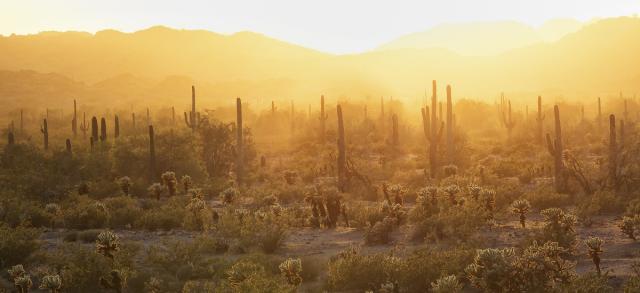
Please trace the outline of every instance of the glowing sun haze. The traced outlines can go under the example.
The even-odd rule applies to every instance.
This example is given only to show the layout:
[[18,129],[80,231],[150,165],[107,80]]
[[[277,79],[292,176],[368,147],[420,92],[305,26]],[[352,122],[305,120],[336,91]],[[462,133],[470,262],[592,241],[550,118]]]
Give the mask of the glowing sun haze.
[[323,51],[342,54],[369,50],[404,34],[421,31],[439,24],[478,21],[514,20],[535,26],[555,18],[570,18],[582,21],[598,18],[636,14],[640,11],[640,0],[573,0],[569,1],[551,0],[524,1],[520,0],[470,0],[426,1],[413,0],[397,1],[355,0],[326,0],[320,1],[286,0],[171,1],[126,1],[122,0],[100,1],[72,0],[49,1],[25,0],[4,0],[0,6],[0,34],[24,34],[50,30],[72,30],[94,32],[105,29],[114,29],[130,32],[158,25],[187,29],[204,29],[222,33],[232,33],[240,31],[254,31],[282,40]]

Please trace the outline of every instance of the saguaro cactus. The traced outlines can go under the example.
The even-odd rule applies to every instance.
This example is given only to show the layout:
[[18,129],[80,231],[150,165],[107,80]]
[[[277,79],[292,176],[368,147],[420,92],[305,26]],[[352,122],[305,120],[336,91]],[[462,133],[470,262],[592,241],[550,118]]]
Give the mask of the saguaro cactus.
[[86,122],[86,113],[83,112],[83,119],[82,123],[79,128],[83,133],[83,138],[86,138],[86,133],[89,129],[89,127],[87,123]]
[[72,131],[75,138],[77,135],[77,106],[75,98],[73,102],[74,106],[74,109],[72,121]]
[[446,89],[447,101],[447,110],[446,125],[447,136],[446,138],[447,148],[446,152],[447,154],[448,164],[452,164],[454,160],[454,140],[453,133],[454,129],[453,124],[453,111],[451,91],[451,86],[447,85]]
[[9,133],[8,131],[7,144],[9,145],[13,145],[15,144],[15,140],[14,133],[10,131]]
[[66,152],[70,155],[72,155],[72,150],[71,141],[70,139],[66,139],[65,146],[66,144]]
[[598,106],[598,112],[597,121],[598,129],[601,130],[602,128],[602,122],[601,115],[602,117],[601,106],[601,99],[602,98],[598,97],[597,108]]
[[338,154],[337,160],[338,170],[338,189],[343,193],[346,189],[346,162],[345,137],[344,130],[343,115],[341,105],[337,105],[338,131],[338,138],[337,142]]
[[[503,124],[507,130],[507,136],[510,141],[511,137],[512,131],[515,125],[515,121],[512,118],[511,104],[510,100],[506,102],[508,103],[506,114],[505,112],[504,105],[503,103],[501,107],[502,115],[502,120]],[[502,99],[504,102],[504,96],[502,93]]]
[[319,119],[320,121],[320,141],[324,143],[325,137],[326,121],[328,117],[328,116],[325,112],[325,102],[324,95],[321,95],[320,115]]
[[394,146],[398,146],[399,144],[398,122],[398,118],[396,114],[393,114],[392,117],[392,145]]
[[241,99],[237,97],[236,102],[237,118],[236,125],[237,147],[236,170],[236,180],[239,186],[243,183],[243,166],[244,162],[243,129],[242,106]]
[[120,134],[120,128],[119,119],[118,115],[115,115],[114,118],[114,138],[118,138]]
[[609,163],[609,182],[611,187],[616,191],[618,187],[617,172],[618,151],[619,149],[617,144],[616,135],[616,122],[615,115],[611,114],[609,117],[609,159],[608,157]]
[[132,129],[135,134],[136,126],[136,117],[135,112],[132,112]]
[[99,132],[98,128],[98,124],[97,119],[94,115],[92,118],[91,125],[91,133],[92,133],[91,137],[94,143],[98,141],[99,137],[98,132]]
[[150,161],[149,168],[149,181],[153,183],[156,177],[156,164],[155,147],[155,143],[154,130],[153,125],[149,125],[148,127],[149,139],[149,157],[150,155],[149,163]]
[[[624,120],[628,120],[628,103],[627,99],[624,99],[624,110],[623,114]],[[622,97],[622,92],[621,94],[621,99]]]
[[437,149],[444,127],[444,123],[440,122],[440,127],[438,127],[438,118],[436,117],[437,97],[436,81],[433,79],[432,84],[431,111],[431,116],[429,113],[429,106],[422,109],[423,128],[425,137],[429,144],[429,154],[430,176],[435,179],[438,166],[437,161]]
[[101,118],[100,133],[100,141],[102,142],[106,142],[107,138],[107,131],[106,120],[105,118]]
[[191,110],[187,115],[187,112],[184,113],[185,124],[193,131],[196,131],[199,125],[199,112],[196,112],[196,101],[195,90],[195,86],[192,86],[192,97]]
[[43,134],[44,148],[46,150],[48,149],[49,141],[49,136],[47,119],[45,118],[41,127],[41,133]]
[[565,178],[563,160],[563,152],[562,139],[560,119],[559,113],[559,109],[557,105],[554,105],[554,112],[555,136],[553,142],[549,133],[547,133],[546,138],[547,142],[548,150],[550,154],[554,159],[554,181],[556,192],[563,192],[566,186],[565,182]]
[[538,110],[536,120],[537,123],[536,136],[537,141],[542,145],[544,143],[543,134],[543,122],[545,118],[545,116],[542,112],[542,107],[541,96],[538,96],[537,103]]

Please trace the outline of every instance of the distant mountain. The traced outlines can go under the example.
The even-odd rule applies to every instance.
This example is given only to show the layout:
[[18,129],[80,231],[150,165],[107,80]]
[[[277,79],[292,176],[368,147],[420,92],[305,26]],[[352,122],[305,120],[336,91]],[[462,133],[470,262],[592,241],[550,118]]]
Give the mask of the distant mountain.
[[[191,84],[196,84],[201,105],[232,104],[234,97],[242,97],[266,107],[270,100],[286,102],[295,99],[303,104],[314,103],[321,93],[332,99],[389,96],[420,99],[434,78],[441,84],[452,84],[455,97],[493,98],[503,91],[511,98],[531,99],[539,94],[549,97],[590,97],[611,93],[640,91],[640,18],[622,17],[593,22],[553,42],[541,42],[490,56],[466,56],[444,48],[378,50],[359,54],[332,55],[290,44],[254,33],[240,33],[227,36],[205,31],[177,30],[159,27],[133,33],[104,31],[94,34],[73,32],[59,33],[51,32],[25,36],[0,37],[0,103],[10,109],[26,105],[55,106],[74,98],[96,102],[105,101],[114,107],[161,104],[185,108],[189,101]],[[552,31],[550,27],[571,27],[571,22],[548,23],[537,31]],[[524,34],[532,30],[515,24],[514,30],[502,30],[506,33],[518,31]],[[478,37],[486,43],[498,45],[487,37]],[[515,38],[525,44],[528,38]],[[548,33],[545,38],[559,37]]]
[[513,49],[524,47],[546,41],[555,41],[567,34],[579,30],[582,24],[576,21],[559,19],[548,21],[539,28],[535,28],[515,21],[481,22],[477,22],[458,24],[448,24],[440,25],[426,31],[405,35],[380,46],[376,50],[411,49],[440,48],[448,49],[463,55],[479,56],[494,55]]

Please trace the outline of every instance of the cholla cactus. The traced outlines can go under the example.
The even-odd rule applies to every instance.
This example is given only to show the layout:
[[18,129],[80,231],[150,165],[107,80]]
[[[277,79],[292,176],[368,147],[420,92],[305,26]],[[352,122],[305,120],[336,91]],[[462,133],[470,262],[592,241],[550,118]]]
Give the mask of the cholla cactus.
[[388,187],[388,191],[390,192],[393,197],[394,203],[397,204],[402,205],[403,203],[403,199],[404,195],[407,191],[407,189],[403,186],[399,184],[395,184]]
[[526,214],[529,210],[531,207],[530,203],[526,200],[515,200],[511,205],[511,209],[513,213],[519,214],[519,218],[522,228],[525,228]]
[[60,276],[58,275],[47,275],[42,278],[39,288],[40,289],[45,290],[49,290],[50,293],[59,293],[61,288],[62,288],[62,280]]
[[197,212],[207,207],[207,205],[205,201],[197,197],[193,197],[190,201],[186,208],[192,212],[196,213]]
[[302,281],[302,277],[300,275],[302,271],[302,266],[300,258],[295,259],[289,258],[283,262],[279,265],[279,269],[282,275],[287,281],[291,285],[298,287]]
[[545,225],[543,228],[543,232],[547,240],[558,242],[560,246],[570,249],[574,247],[576,239],[575,226],[577,219],[574,214],[564,213],[562,209],[556,208],[550,208],[540,211],[545,220]]
[[458,293],[462,291],[463,285],[460,283],[455,275],[450,275],[448,276],[444,276],[435,281],[431,283],[432,292],[437,293]]
[[191,197],[192,198],[198,198],[204,200],[204,192],[199,188],[191,188],[193,189],[189,189],[189,193]]
[[184,175],[181,177],[181,181],[184,189],[185,194],[188,193],[189,189],[191,189],[192,185],[192,178],[188,175]]
[[33,285],[33,283],[29,275],[25,275],[15,278],[14,280],[14,285],[18,293],[28,293],[31,288]]
[[472,183],[467,186],[468,193],[472,196],[472,198],[476,201],[478,201],[482,188],[479,186],[473,183]]
[[233,187],[229,187],[220,193],[220,198],[222,199],[223,203],[229,204],[233,202],[235,199],[237,195],[237,190]]
[[132,186],[132,182],[130,178],[128,176],[124,176],[117,179],[117,182],[123,193],[127,196],[128,196],[130,191],[130,187]]
[[13,266],[9,269],[7,271],[11,279],[15,281],[18,277],[21,277],[25,275],[26,273],[26,272],[22,264],[18,264],[18,265]]
[[117,252],[120,248],[119,238],[116,234],[112,232],[107,230],[100,233],[97,238],[96,243],[96,249],[97,253],[101,254],[113,260],[115,252]]
[[621,223],[618,226],[624,234],[628,236],[631,239],[636,240],[635,232],[640,225],[640,215],[636,215],[632,217],[624,216]]
[[468,266],[465,270],[472,285],[480,289],[484,292],[507,292],[510,285],[513,268],[511,264],[516,257],[515,249],[511,248],[500,249],[488,248],[479,250],[475,258],[473,263]]
[[166,186],[170,196],[174,196],[176,194],[177,188],[177,180],[174,172],[170,171],[169,171],[162,173],[161,178],[162,180],[164,185]]
[[233,265],[230,269],[226,271],[227,280],[232,288],[238,288],[242,282],[256,275],[258,275],[264,272],[264,268],[261,266],[252,262],[246,261],[239,261]]
[[154,183],[148,187],[148,191],[151,195],[156,197],[157,200],[160,200],[161,195],[164,188],[161,183]]
[[480,194],[484,203],[484,208],[488,211],[491,218],[493,217],[493,213],[495,206],[495,200],[496,192],[492,190],[488,189],[483,189]]
[[600,265],[600,255],[603,251],[602,249],[602,245],[604,241],[598,237],[589,237],[585,242],[589,250],[589,255],[592,259],[593,262],[596,267],[596,270],[599,276],[601,274]]
[[443,188],[443,190],[448,196],[451,203],[452,204],[457,204],[457,201],[455,196],[460,190],[460,188],[456,185],[452,185],[449,185]]
[[162,288],[162,280],[155,277],[151,277],[146,283],[145,281],[144,291],[150,293],[160,293]]
[[52,216],[50,225],[52,229],[56,227],[55,226],[56,221],[61,219],[63,215],[62,216],[62,211],[61,207],[57,204],[53,203],[50,203],[45,205],[45,212],[46,212]]

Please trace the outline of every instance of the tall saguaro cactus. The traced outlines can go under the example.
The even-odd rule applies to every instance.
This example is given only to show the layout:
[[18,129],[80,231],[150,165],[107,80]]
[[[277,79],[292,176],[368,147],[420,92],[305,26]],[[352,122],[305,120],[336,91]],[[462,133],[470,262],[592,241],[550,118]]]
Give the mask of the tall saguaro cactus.
[[103,118],[101,118],[100,131],[100,141],[102,142],[106,142],[107,138],[107,129],[106,120],[103,116]]
[[99,139],[99,133],[97,117],[93,116],[91,122],[91,137],[93,142],[96,143]]
[[[511,137],[512,131],[515,125],[515,121],[512,118],[511,102],[507,101],[508,107],[507,105],[507,110],[505,113],[504,104],[505,103],[503,103],[501,107],[502,115],[502,121],[504,126],[507,130],[507,136],[510,141]],[[504,102],[504,95],[502,95],[502,101]]]
[[155,138],[153,125],[149,125],[148,127],[149,143],[149,181],[153,183],[156,178],[156,165],[155,144]]
[[392,145],[394,146],[398,146],[399,144],[398,122],[398,118],[397,114],[393,114],[392,117]]
[[561,128],[559,112],[559,108],[555,104],[554,109],[555,139],[552,141],[549,133],[547,133],[546,138],[547,142],[548,150],[550,154],[554,159],[554,181],[556,192],[561,192],[565,191],[565,176],[563,160],[563,150]]
[[385,129],[385,115],[384,102],[384,98],[382,97],[381,96],[380,101],[381,112],[380,117],[381,129]]
[[7,135],[7,144],[10,146],[15,144],[15,137],[13,131],[9,131]]
[[444,128],[444,122],[441,122],[438,128],[438,119],[436,115],[437,101],[437,92],[436,81],[433,79],[432,84],[431,111],[431,116],[429,113],[429,106],[422,109],[423,130],[426,140],[429,141],[429,155],[430,175],[432,178],[436,178],[438,165],[437,158],[437,148],[441,138]]
[[537,103],[538,113],[537,111],[536,123],[537,127],[536,132],[536,138],[538,142],[542,145],[543,145],[544,141],[543,136],[543,122],[545,118],[545,116],[542,112],[542,107],[541,96],[538,96]]
[[114,138],[118,138],[120,134],[120,126],[119,119],[118,115],[115,115],[114,118]]
[[244,161],[244,156],[243,133],[243,127],[242,106],[241,99],[237,97],[236,102],[237,119],[236,124],[237,147],[236,170],[236,180],[239,187],[243,183]]
[[66,152],[70,155],[72,155],[72,148],[71,141],[70,139],[66,139],[65,143],[66,147]]
[[75,98],[73,102],[74,106],[74,109],[72,121],[72,131],[75,138],[77,135],[77,106]]
[[44,148],[46,150],[48,149],[49,143],[49,136],[47,119],[45,118],[41,127],[41,133],[43,134]]
[[598,110],[597,123],[599,131],[603,130],[602,129],[602,120],[601,103],[601,99],[602,98],[598,97],[598,101],[597,104]]
[[343,116],[341,105],[337,105],[338,132],[338,138],[337,142],[338,154],[337,160],[338,174],[338,189],[343,193],[346,189],[347,180],[346,175],[346,147],[344,127]]
[[83,112],[83,119],[82,123],[79,128],[83,133],[83,138],[86,138],[86,133],[89,129],[89,127],[87,123],[86,122],[86,113]]
[[617,144],[616,131],[616,119],[614,114],[609,115],[609,156],[608,160],[609,166],[609,182],[611,187],[616,191],[618,187],[617,173],[618,151],[619,149]]
[[184,113],[185,124],[186,124],[188,128],[195,132],[196,130],[199,126],[199,119],[200,113],[196,111],[196,101],[195,90],[195,86],[192,86],[192,95],[191,110],[187,115],[187,112]]
[[319,116],[320,124],[320,142],[324,142],[325,139],[326,123],[328,116],[325,112],[325,102],[324,95],[321,95],[320,108],[320,118]]
[[454,160],[454,140],[453,133],[454,129],[453,124],[453,111],[451,91],[451,86],[447,84],[446,91],[447,98],[446,129],[447,134],[446,139],[447,148],[446,152],[449,165],[452,164]]

